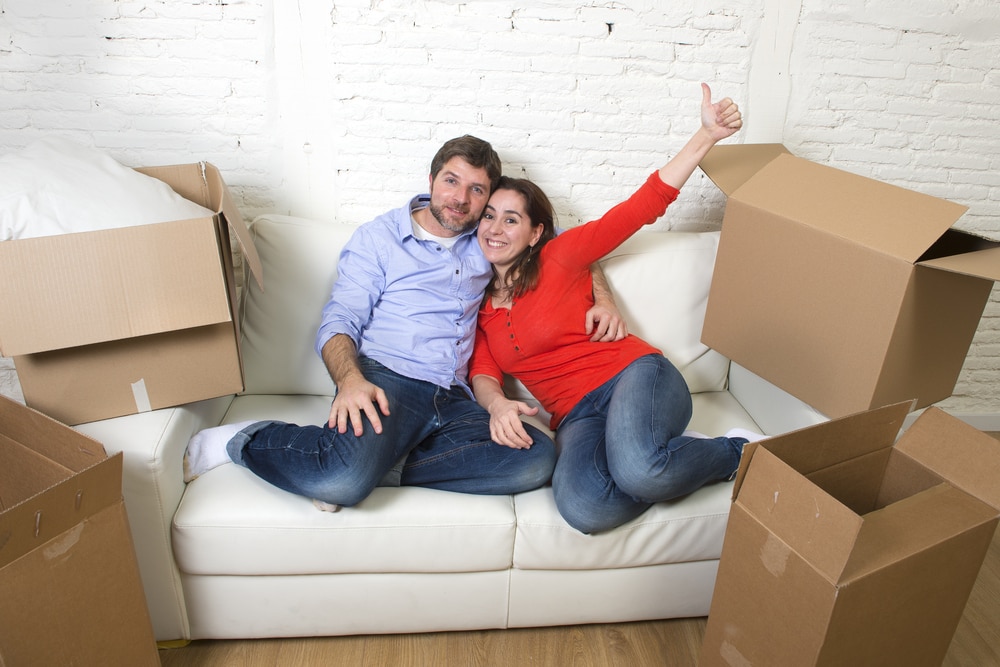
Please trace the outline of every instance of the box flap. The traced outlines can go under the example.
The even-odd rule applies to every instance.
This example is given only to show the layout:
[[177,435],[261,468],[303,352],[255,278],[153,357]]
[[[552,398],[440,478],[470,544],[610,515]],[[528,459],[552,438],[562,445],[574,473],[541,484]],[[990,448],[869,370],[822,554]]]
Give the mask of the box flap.
[[897,444],[897,450],[931,470],[954,486],[986,503],[1000,511],[1000,442],[988,435],[935,407],[926,409],[908,430],[902,436]]
[[107,457],[106,451],[101,443],[73,429],[38,411],[23,405],[0,394],[0,434],[21,445],[35,451],[40,455],[65,467],[72,471],[78,472],[88,468]]
[[972,252],[927,260],[918,263],[922,266],[926,266],[960,274],[987,279],[994,281],[1000,281],[1000,244],[996,244],[997,247],[992,247]]
[[202,162],[197,165],[193,164],[135,168],[140,172],[166,182],[180,195],[213,210],[222,216],[237,240],[251,273],[260,288],[263,289],[263,272],[261,262],[243,217],[235,204],[218,168],[207,162]]
[[244,219],[238,208],[233,201],[230,192],[226,187],[218,170],[210,164],[206,163],[207,172],[210,177],[209,186],[221,192],[221,211],[229,227],[236,237],[245,261],[259,288],[263,291],[263,271],[262,264]]
[[877,251],[912,263],[917,261],[968,209],[964,206],[782,153],[774,158],[730,196],[770,213],[852,241]]
[[106,459],[105,450],[100,443],[76,431],[33,409],[24,406],[6,397],[0,396],[0,511],[10,508],[65,479]]
[[808,476],[818,471],[828,469],[846,461],[856,459],[876,451],[892,447],[907,415],[913,409],[913,400],[899,403],[833,420],[749,444],[745,447],[734,487],[733,498],[738,496],[748,468],[758,448],[765,448],[802,475]]
[[779,155],[790,153],[782,144],[757,144],[729,145],[715,145],[700,163],[700,167],[724,194],[730,195],[758,172],[767,164]]
[[864,525],[855,543],[854,551],[843,575],[844,582],[859,578],[947,542],[968,531],[996,521],[996,515],[988,505],[948,484],[942,483],[869,513],[864,518]]
[[122,453],[118,452],[109,458],[48,488],[40,488],[36,495],[0,513],[0,569],[89,517],[122,500]]
[[6,356],[23,355],[219,323],[232,320],[223,266],[220,260],[214,220],[207,218],[20,240],[0,244],[0,284],[4,284],[6,297],[0,301],[0,350]]
[[863,525],[863,519],[765,448],[761,447],[756,452],[736,501],[769,531],[772,536],[812,565],[829,582],[836,583],[850,558],[855,540]]

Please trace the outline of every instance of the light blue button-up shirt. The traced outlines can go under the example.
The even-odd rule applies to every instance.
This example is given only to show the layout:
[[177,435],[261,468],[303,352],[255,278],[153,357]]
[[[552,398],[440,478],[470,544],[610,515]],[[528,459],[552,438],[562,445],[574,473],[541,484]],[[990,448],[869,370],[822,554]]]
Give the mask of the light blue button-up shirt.
[[338,264],[338,273],[316,337],[316,350],[322,357],[322,348],[333,335],[346,334],[353,339],[360,355],[370,357],[401,375],[430,382],[442,387],[460,384],[468,390],[467,376],[480,304],[491,274],[491,266],[481,252],[474,229],[461,235],[450,250],[436,241],[420,240],[413,235],[412,213],[428,205],[429,195],[420,195],[405,206],[382,215],[358,228],[341,252]]

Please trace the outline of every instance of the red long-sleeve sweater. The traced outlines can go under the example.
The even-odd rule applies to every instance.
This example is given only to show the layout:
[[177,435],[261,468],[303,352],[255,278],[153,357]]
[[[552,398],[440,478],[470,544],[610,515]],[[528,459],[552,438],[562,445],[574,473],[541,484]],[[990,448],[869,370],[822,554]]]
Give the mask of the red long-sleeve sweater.
[[518,378],[552,416],[550,425],[553,430],[584,396],[610,379],[637,358],[660,351],[634,335],[613,343],[592,343],[584,330],[585,312],[594,305],[590,265],[618,246],[644,225],[654,222],[678,196],[679,190],[665,184],[655,172],[630,198],[614,207],[598,220],[567,230],[546,244],[541,250],[539,279],[536,288],[516,299],[509,308],[494,308],[488,299],[479,312],[477,333],[469,376],[486,375],[501,381],[504,373]]

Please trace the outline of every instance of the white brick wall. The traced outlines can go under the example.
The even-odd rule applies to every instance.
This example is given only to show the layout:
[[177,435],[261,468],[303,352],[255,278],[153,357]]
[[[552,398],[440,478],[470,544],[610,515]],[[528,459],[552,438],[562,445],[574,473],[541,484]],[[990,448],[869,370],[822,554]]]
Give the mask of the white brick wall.
[[[0,151],[15,149],[44,134],[57,132],[103,148],[127,165],[154,165],[206,159],[220,167],[248,218],[267,211],[363,222],[425,187],[429,159],[442,140],[468,132],[493,141],[510,172],[524,173],[547,188],[566,226],[592,218],[625,195],[687,137],[695,124],[700,80],[743,102],[748,121],[743,141],[782,141],[799,155],[969,205],[960,227],[1000,238],[1000,10],[994,0],[881,0],[742,0],[671,3],[654,0],[602,3],[424,0],[333,0],[202,0],[0,0]],[[1000,413],[1000,299],[994,298],[985,315],[954,397],[942,404],[954,412]],[[721,219],[723,200],[699,174],[661,225],[715,228]],[[0,393],[17,393],[10,363],[1,363]]]

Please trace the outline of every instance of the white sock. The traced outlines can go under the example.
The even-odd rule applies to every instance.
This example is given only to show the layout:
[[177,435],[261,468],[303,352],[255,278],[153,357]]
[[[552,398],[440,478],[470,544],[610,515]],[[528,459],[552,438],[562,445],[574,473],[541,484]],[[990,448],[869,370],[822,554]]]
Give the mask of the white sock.
[[682,436],[700,439],[711,439],[711,437],[702,433],[696,431],[690,430],[685,430],[682,434]]
[[184,482],[188,483],[200,475],[220,465],[231,462],[227,449],[227,443],[240,431],[257,421],[252,420],[231,424],[224,424],[217,427],[205,429],[195,434],[189,442],[184,458]]
[[313,505],[319,510],[332,513],[337,512],[341,509],[340,505],[328,503],[317,499],[312,499]]
[[734,438],[743,438],[750,442],[756,442],[767,438],[768,436],[745,429],[739,427],[728,430],[723,437]]

